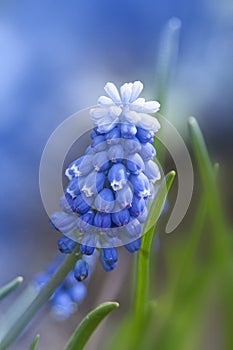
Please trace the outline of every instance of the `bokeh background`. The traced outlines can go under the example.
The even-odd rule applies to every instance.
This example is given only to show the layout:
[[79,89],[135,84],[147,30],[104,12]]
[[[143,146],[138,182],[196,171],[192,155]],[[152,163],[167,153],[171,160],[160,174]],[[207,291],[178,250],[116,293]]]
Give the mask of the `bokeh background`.
[[[73,1],[0,1],[0,148],[1,170],[0,192],[1,196],[0,213],[0,281],[2,285],[20,273],[25,276],[25,284],[31,280],[36,272],[43,270],[55,255],[57,235],[49,227],[48,218],[43,208],[39,192],[38,173],[41,154],[48,138],[55,128],[67,117],[81,109],[95,104],[98,96],[103,94],[103,87],[107,81],[113,81],[119,85],[127,81],[141,80],[145,86],[144,97],[156,98],[156,80],[159,75],[159,51],[163,42],[166,24],[173,17],[172,25],[181,26],[178,50],[167,90],[167,97],[163,112],[186,138],[187,134],[186,118],[190,115],[195,115],[201,123],[212,157],[222,164],[223,199],[230,217],[232,206],[232,189],[225,190],[232,171],[231,158],[233,125],[232,121],[233,105],[233,4],[231,0],[163,0]],[[24,350],[37,332],[41,333],[40,349],[62,349],[73,329],[87,311],[101,301],[116,299],[121,301],[121,315],[128,310],[130,294],[129,290],[132,258],[121,249],[118,269],[109,275],[98,269],[91,282],[87,298],[76,314],[68,321],[61,323],[54,320],[49,314],[49,308],[44,308],[11,349]],[[112,321],[103,326],[88,346],[89,350],[100,348],[105,335],[110,333],[120,317],[115,314]],[[163,263],[163,252],[171,239],[161,233],[160,262]],[[4,311],[14,299],[14,295],[2,306],[0,322],[4,322]],[[162,280],[164,271],[162,265],[158,272]],[[171,240],[176,240],[175,232]]]

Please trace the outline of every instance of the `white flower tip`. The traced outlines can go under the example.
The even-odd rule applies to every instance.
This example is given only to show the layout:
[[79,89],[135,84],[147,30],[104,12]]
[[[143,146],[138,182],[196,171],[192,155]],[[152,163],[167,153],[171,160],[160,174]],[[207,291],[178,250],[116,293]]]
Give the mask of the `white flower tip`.
[[114,103],[120,103],[121,101],[119,93],[116,87],[113,83],[109,82],[105,85],[104,89],[106,93],[107,93]]

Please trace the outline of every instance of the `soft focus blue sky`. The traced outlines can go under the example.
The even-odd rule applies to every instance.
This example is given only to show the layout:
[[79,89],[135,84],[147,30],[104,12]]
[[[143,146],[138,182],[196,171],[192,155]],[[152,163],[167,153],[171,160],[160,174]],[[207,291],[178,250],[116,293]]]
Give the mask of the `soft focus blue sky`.
[[[182,29],[180,41],[180,51],[169,97],[168,114],[175,123],[180,126],[188,115],[195,114],[203,121],[206,131],[210,131],[214,138],[223,135],[225,140],[230,139],[232,106],[233,8],[231,1],[204,0],[171,0],[157,1],[153,0],[115,1],[104,0],[74,1],[1,1],[0,8],[0,119],[1,195],[0,220],[1,224],[0,251],[0,266],[9,259],[8,273],[12,278],[15,273],[31,274],[42,267],[41,254],[49,253],[51,245],[55,251],[55,238],[49,229],[48,219],[40,201],[38,178],[38,169],[43,148],[49,136],[56,126],[67,117],[81,108],[95,104],[98,96],[103,93],[103,86],[108,81],[114,81],[118,83],[141,79],[146,86],[145,93],[153,97],[153,87],[156,81],[155,69],[160,37],[166,22],[175,15],[182,20]],[[6,274],[1,268],[0,275],[1,281],[6,278]],[[29,264],[33,258],[33,264]]]

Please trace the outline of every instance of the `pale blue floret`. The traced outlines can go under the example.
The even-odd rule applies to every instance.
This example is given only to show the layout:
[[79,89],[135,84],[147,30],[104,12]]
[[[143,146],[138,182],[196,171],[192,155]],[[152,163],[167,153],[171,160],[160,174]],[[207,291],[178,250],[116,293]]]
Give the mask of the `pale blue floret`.
[[100,151],[102,152],[95,153],[92,159],[92,164],[95,170],[96,171],[100,171],[104,172],[105,171],[109,168],[110,162],[109,163],[107,154],[108,155],[107,151]]
[[73,198],[74,198],[81,194],[81,190],[85,179],[85,177],[77,177],[79,178],[74,177],[69,183],[66,189],[66,193],[67,193]]
[[92,141],[91,146],[94,152],[97,152],[104,151],[106,148],[107,147],[106,140],[105,136],[101,135],[99,135],[95,137]]
[[118,226],[124,226],[129,223],[130,217],[129,211],[128,209],[124,209],[119,211],[118,211],[111,214],[112,215],[112,219],[113,223],[117,225]]
[[149,180],[148,179],[143,173],[141,173],[138,175],[131,174],[129,178],[129,180],[131,183],[135,193],[137,195],[140,197],[146,197],[150,196],[151,193]]
[[93,210],[89,210],[89,211],[82,215],[77,218],[77,228],[78,228],[80,232],[89,232],[91,230],[91,226],[93,223],[94,217],[95,215]]
[[131,237],[138,237],[140,236],[142,232],[142,228],[140,223],[136,218],[132,218],[128,224],[126,226],[126,230]]
[[144,172],[145,174],[152,183],[154,183],[161,178],[161,176],[159,168],[157,164],[151,160],[145,162],[145,168]]
[[124,150],[121,144],[116,144],[111,146],[108,151],[108,158],[111,162],[115,163],[118,162],[122,162],[122,161],[124,157]]
[[139,238],[137,239],[132,242],[125,245],[125,247],[130,253],[134,253],[134,252],[139,250],[141,245],[141,238]]
[[129,138],[129,139],[136,135],[137,131],[137,129],[135,125],[128,123],[121,123],[120,127],[121,133],[121,137],[124,138]]
[[108,175],[108,179],[110,184],[114,191],[117,191],[123,188],[127,181],[127,174],[125,166],[122,164],[114,164],[109,171]]
[[132,203],[133,196],[133,192],[130,186],[126,183],[122,189],[117,191],[116,194],[116,200],[120,207],[121,208],[127,208],[131,207]]
[[54,212],[51,216],[51,218],[50,219],[54,226],[58,230],[64,234],[66,234],[70,232],[75,228],[76,224],[76,217],[74,214],[70,214],[63,212]]
[[137,153],[130,155],[127,156],[126,163],[129,171],[134,174],[138,174],[143,171],[145,170],[145,166],[143,160],[139,154]]
[[145,208],[142,214],[137,217],[138,221],[142,224],[146,222],[148,215],[148,210],[145,206]]
[[88,174],[93,170],[92,161],[91,163],[92,157],[92,155],[86,155],[82,157],[81,156],[81,160],[75,164],[73,165],[73,169],[75,176],[83,176]]
[[146,205],[145,201],[143,197],[139,197],[136,195],[134,195],[131,208],[129,210],[131,216],[133,216],[137,217],[141,215],[144,211],[146,207]]
[[81,242],[80,247],[80,253],[86,255],[92,255],[94,253],[97,242],[97,236],[96,238],[95,234],[87,234],[86,236],[85,234]]
[[77,167],[79,166],[84,158],[84,156],[81,157],[72,162],[68,167],[65,172],[65,174],[68,178],[70,180],[76,176]]
[[153,160],[156,155],[156,151],[154,147],[151,143],[146,143],[141,145],[141,150],[138,152],[144,161],[146,161]]
[[94,201],[95,206],[98,211],[108,213],[112,212],[112,211],[114,207],[114,196],[112,190],[108,189],[109,188],[105,188],[99,192],[95,199],[95,203]]
[[102,229],[110,228],[111,226],[111,215],[110,213],[106,213],[98,212],[95,214],[94,221],[94,226],[98,227],[99,228],[104,228]]
[[142,128],[138,127],[137,129],[137,133],[136,136],[142,144],[143,143],[149,143],[147,142],[152,143],[154,140],[154,132],[149,130],[145,130]]
[[111,145],[118,144],[120,141],[121,135],[120,131],[118,127],[115,127],[105,135],[107,144]]
[[59,200],[59,206],[64,212],[68,213],[72,213],[72,209],[65,196],[64,194]]
[[124,142],[124,149],[126,153],[127,154],[131,154],[138,153],[141,149],[141,144],[139,140],[137,139],[139,138],[134,137],[130,139],[125,139]]
[[103,188],[105,180],[105,176],[104,173],[94,171],[90,173],[85,179],[81,190],[85,195],[86,197],[90,197],[97,193]]
[[93,202],[93,198],[91,197],[87,197],[83,194],[81,194],[74,199],[73,210],[79,214],[84,214],[90,210],[92,202]]

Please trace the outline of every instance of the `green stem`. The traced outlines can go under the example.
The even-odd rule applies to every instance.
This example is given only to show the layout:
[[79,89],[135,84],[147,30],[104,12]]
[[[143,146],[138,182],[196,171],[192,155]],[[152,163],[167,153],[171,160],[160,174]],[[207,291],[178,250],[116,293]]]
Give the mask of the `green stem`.
[[19,276],[7,284],[0,288],[0,300],[4,299],[7,295],[14,291],[23,281],[23,277],[21,276]]
[[[159,190],[154,203],[151,210],[144,229],[146,233],[143,235],[142,240],[141,247],[138,253],[137,269],[136,280],[136,287],[134,301],[134,323],[136,327],[140,326],[144,318],[147,311],[149,300],[149,283],[150,261],[150,256],[151,246],[155,230],[156,225],[161,212],[168,192],[173,182],[175,176],[175,172],[171,171],[166,177]],[[153,225],[150,223],[153,222]]]
[[[48,282],[33,300],[29,306],[19,315],[16,316],[12,322],[7,322],[7,325],[1,329],[0,334],[0,350],[4,350],[14,341],[40,308],[45,304],[52,294],[56,289],[62,282],[66,276],[73,268],[80,255],[77,254],[78,246],[72,254],[68,255],[55,273]],[[6,313],[5,318],[8,319],[8,315]]]

